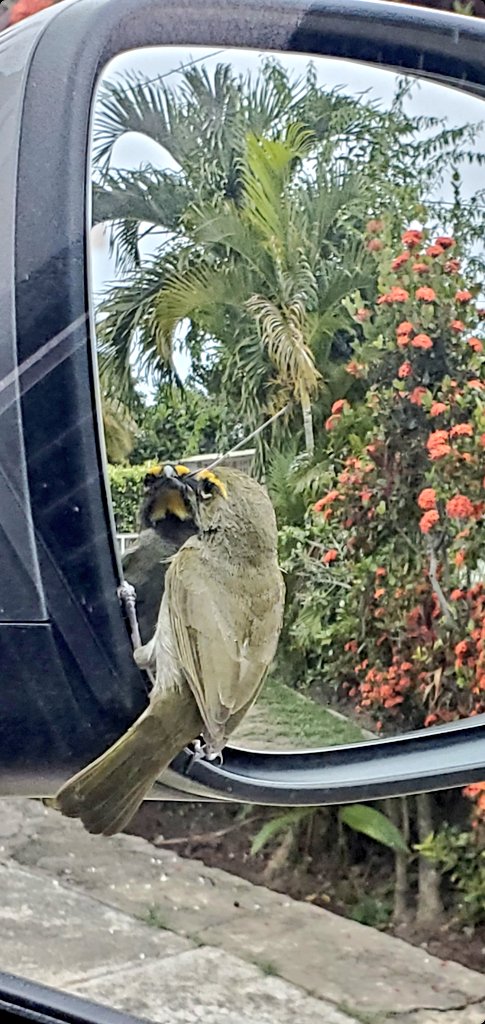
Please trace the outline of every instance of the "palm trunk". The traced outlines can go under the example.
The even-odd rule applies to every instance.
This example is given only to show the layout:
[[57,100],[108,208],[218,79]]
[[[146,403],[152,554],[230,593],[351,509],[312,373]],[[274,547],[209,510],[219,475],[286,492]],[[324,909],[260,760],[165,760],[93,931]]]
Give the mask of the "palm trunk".
[[302,384],[301,389],[301,406],[303,419],[305,442],[305,447],[308,455],[312,457],[314,453],[314,437],[312,413],[311,403],[309,394],[306,388]]

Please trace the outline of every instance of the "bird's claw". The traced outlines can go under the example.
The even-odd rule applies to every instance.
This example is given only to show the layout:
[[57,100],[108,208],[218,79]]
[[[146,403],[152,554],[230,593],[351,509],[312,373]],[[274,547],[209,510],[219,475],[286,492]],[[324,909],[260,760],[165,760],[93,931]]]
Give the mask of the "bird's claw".
[[216,762],[220,767],[223,763],[223,757],[221,752],[214,749],[211,745],[200,739],[196,739],[192,745],[191,758],[187,770],[190,770],[195,763],[201,761],[205,761]]

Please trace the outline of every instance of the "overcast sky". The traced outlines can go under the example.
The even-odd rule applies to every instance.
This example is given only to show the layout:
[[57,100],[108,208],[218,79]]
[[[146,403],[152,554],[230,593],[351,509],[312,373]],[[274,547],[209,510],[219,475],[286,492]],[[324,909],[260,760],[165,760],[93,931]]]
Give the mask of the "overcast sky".
[[[137,72],[154,79],[161,76],[174,88],[181,79],[180,66],[196,60],[213,70],[219,62],[230,63],[236,75],[250,71],[255,74],[267,53],[226,49],[217,51],[193,47],[158,47],[130,52],[118,57],[108,65],[101,81],[118,80],[129,72]],[[383,107],[389,106],[394,92],[396,76],[391,72],[356,63],[312,57],[319,85],[330,88],[340,86],[350,95],[369,90],[369,98],[380,101]],[[478,123],[485,118],[485,102],[461,91],[429,83],[422,79],[406,109],[414,115],[434,116],[446,119],[450,127],[460,127],[466,122]],[[112,167],[136,169],[142,164],[150,163],[160,169],[177,168],[164,149],[152,141],[134,133],[128,133],[114,145]],[[91,277],[93,294],[97,295],[116,278],[114,262],[109,256],[107,238],[101,227],[92,232],[91,244]],[[304,73],[310,58],[304,55],[276,54],[280,63],[296,76]],[[464,194],[468,195],[483,187],[483,169],[463,167]],[[485,128],[477,132],[475,145],[478,151],[485,152]],[[149,255],[158,242],[148,236],[143,249],[144,254]],[[184,373],[187,367],[187,360],[182,356],[179,362],[179,370]],[[444,187],[442,198],[451,198]]]

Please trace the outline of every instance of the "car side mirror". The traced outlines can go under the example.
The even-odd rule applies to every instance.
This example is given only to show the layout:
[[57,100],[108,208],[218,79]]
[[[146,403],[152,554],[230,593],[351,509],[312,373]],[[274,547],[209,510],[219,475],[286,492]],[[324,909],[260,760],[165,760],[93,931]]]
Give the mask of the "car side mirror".
[[[93,252],[89,238],[93,220],[98,223],[116,219],[105,211],[111,184],[99,176],[91,192],[94,95],[111,61],[149,49],[208,48],[225,51],[237,65],[236,51],[330,62],[384,71],[455,90],[454,94],[485,100],[485,26],[477,20],[393,4],[358,0],[342,9],[338,3],[240,3],[225,0],[212,12],[195,0],[180,10],[162,0],[138,0],[135,10],[132,0],[67,0],[5,33],[0,42],[0,113],[4,143],[0,181],[1,250],[0,285],[0,547],[3,567],[0,597],[0,647],[3,679],[0,694],[0,795],[46,796],[77,769],[97,757],[128,728],[147,702],[147,683],[134,664],[125,615],[116,592],[123,575],[109,488],[96,350],[96,311],[92,293]],[[182,750],[153,794],[163,799],[206,798],[288,805],[339,803],[462,785],[482,779],[485,762],[485,716],[480,712],[445,724],[355,743],[291,751],[253,750],[241,744],[226,747],[222,764],[194,760]],[[408,332],[408,345],[439,330],[429,319],[429,331]],[[344,299],[350,322],[360,319],[348,293]],[[374,252],[384,245],[373,230]],[[407,374],[396,373],[398,393]],[[104,127],[108,131],[110,112],[106,103]],[[437,576],[434,554],[428,572]]]

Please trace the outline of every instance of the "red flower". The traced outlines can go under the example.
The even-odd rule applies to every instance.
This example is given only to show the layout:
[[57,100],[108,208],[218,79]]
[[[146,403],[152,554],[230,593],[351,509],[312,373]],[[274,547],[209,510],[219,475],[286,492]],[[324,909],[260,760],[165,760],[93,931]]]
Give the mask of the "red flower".
[[378,298],[377,303],[378,305],[385,304],[391,304],[397,302],[406,302],[409,298],[409,293],[404,289],[398,286],[393,286],[389,292]]
[[398,337],[404,335],[408,335],[412,331],[414,331],[414,327],[412,323],[408,321],[403,321],[396,327],[396,333]]
[[332,404],[331,411],[332,415],[340,415],[345,409],[350,408],[348,401],[344,399],[339,399]]
[[431,406],[430,411],[430,416],[435,417],[447,411],[447,406],[444,402],[434,401]]
[[446,507],[447,514],[450,518],[463,519],[467,519],[474,516],[474,506],[468,497],[464,495],[456,495],[447,502]]
[[457,567],[461,567],[464,563],[466,558],[466,552],[464,549],[460,549],[455,556],[454,560],[455,564]]
[[461,589],[455,588],[450,594],[450,600],[454,601],[462,599],[465,595],[463,591]]
[[476,352],[482,354],[484,346],[482,341],[476,337],[472,337],[467,340],[467,344]]
[[383,230],[384,226],[384,221],[379,219],[373,219],[368,221],[366,228],[367,233],[373,234],[378,233]]
[[417,497],[417,503],[420,509],[427,511],[434,509],[436,505],[436,491],[432,488],[424,488]]
[[325,430],[329,431],[333,430],[337,425],[339,421],[340,417],[335,415],[331,415],[325,422]]
[[463,640],[458,642],[455,646],[454,651],[457,657],[461,658],[468,653],[468,640]]
[[476,390],[483,390],[485,385],[479,380],[477,379],[472,379],[467,382],[468,387],[473,389]]
[[425,234],[421,231],[413,229],[409,229],[402,235],[401,240],[404,246],[410,249],[414,248],[420,245]]
[[459,423],[451,428],[450,433],[450,437],[461,436],[473,436],[473,425],[470,423]]
[[381,578],[387,576],[387,570],[383,567],[378,567],[376,568],[375,573],[376,577]]
[[405,362],[398,368],[398,376],[400,379],[404,379],[410,376],[412,372],[412,367],[409,362]]
[[402,266],[409,260],[410,256],[409,250],[402,253],[392,260],[391,265],[391,270],[398,270]]
[[422,386],[416,386],[413,390],[408,397],[411,403],[418,406],[422,406],[422,402],[423,396],[427,393],[427,389]]
[[416,292],[416,299],[421,300],[427,302],[431,302],[435,301],[437,297],[435,290],[427,286],[423,286],[418,288]]
[[435,724],[438,720],[438,716],[435,714],[431,713],[425,718],[424,723],[424,727],[429,727]]
[[362,307],[357,310],[355,317],[359,322],[364,322],[369,319],[371,315],[371,310]]
[[[433,340],[426,334],[422,333],[417,335],[411,340],[411,345],[416,348],[424,350],[430,350],[433,346]],[[420,289],[421,292],[425,289]]]
[[447,249],[452,247],[455,245],[455,241],[452,237],[448,236],[440,236],[435,240],[435,244],[439,245],[443,249]]
[[444,264],[444,271],[447,273],[455,273],[459,271],[461,266],[461,262],[458,258],[453,258],[449,260]]
[[456,320],[452,320],[450,325],[451,329],[458,333],[459,333],[465,330],[465,325],[461,320],[455,319]]
[[356,360],[352,360],[346,365],[345,369],[347,373],[358,378],[361,376],[365,369],[363,365],[358,363]]
[[417,262],[412,265],[412,271],[417,274],[421,274],[428,273],[431,267],[427,264],[422,262]]
[[444,248],[437,244],[433,244],[426,249],[426,255],[430,257],[435,258],[443,254]]
[[471,292],[467,289],[458,289],[455,295],[455,299],[458,303],[465,304],[469,302],[473,297]]
[[321,560],[323,564],[329,564],[334,562],[338,557],[338,551],[335,549],[330,549],[323,555]]
[[430,434],[427,440],[426,445],[429,457],[432,460],[436,460],[451,453],[451,447],[448,442],[449,436],[447,430],[439,430]]
[[369,240],[366,244],[366,249],[369,251],[379,251],[383,249],[383,243],[379,238],[374,238]]
[[434,526],[439,522],[439,514],[436,509],[432,509],[424,513],[420,520],[419,525],[420,530],[424,533],[429,533]]
[[340,497],[340,493],[336,490],[331,490],[327,495],[320,499],[315,503],[313,507],[314,511],[318,513],[324,508],[334,502],[338,498]]

